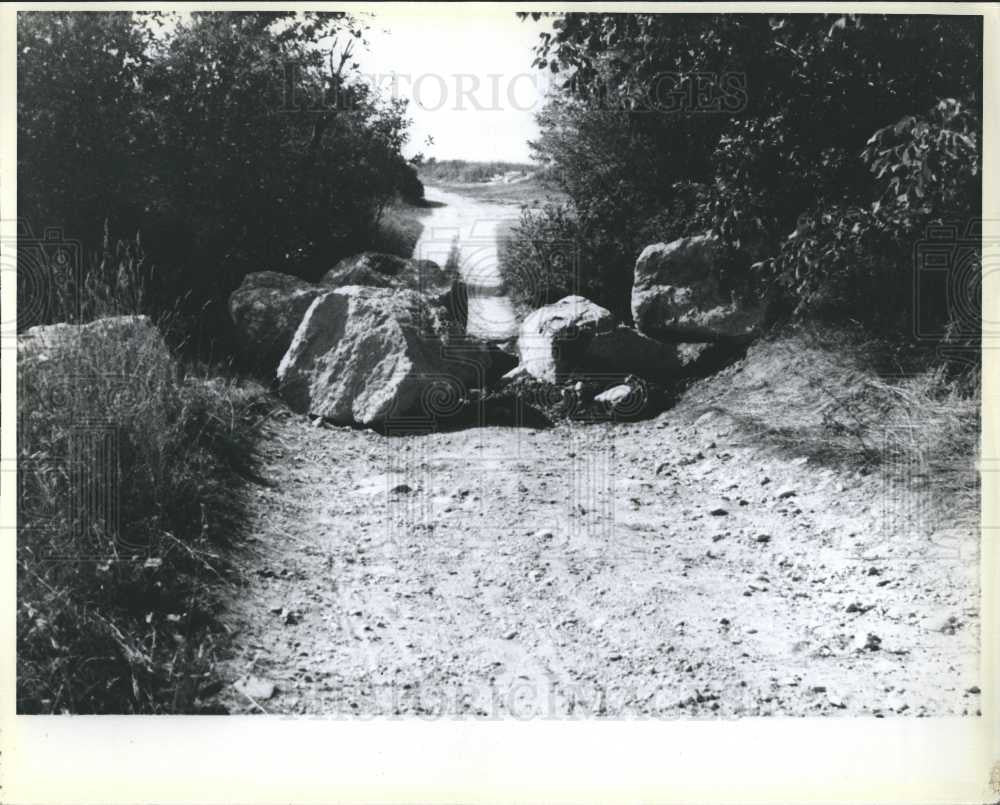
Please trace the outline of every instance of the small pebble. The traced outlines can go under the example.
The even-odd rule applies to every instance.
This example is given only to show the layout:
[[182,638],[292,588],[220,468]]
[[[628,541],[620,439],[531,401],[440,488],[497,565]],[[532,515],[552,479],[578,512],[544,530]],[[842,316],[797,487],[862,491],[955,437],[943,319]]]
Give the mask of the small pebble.
[[234,686],[236,690],[254,700],[261,701],[265,701],[273,697],[277,690],[276,685],[271,681],[257,677],[249,676],[236,682]]

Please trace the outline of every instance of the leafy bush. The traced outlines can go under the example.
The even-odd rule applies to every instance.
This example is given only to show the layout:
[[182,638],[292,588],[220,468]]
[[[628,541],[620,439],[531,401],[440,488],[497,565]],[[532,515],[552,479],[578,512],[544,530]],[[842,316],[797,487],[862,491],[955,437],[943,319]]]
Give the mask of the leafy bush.
[[[160,311],[179,309],[216,337],[226,321],[224,301],[247,272],[276,267],[311,279],[342,256],[368,248],[377,235],[379,217],[400,192],[416,198],[420,183],[400,153],[407,134],[403,103],[382,99],[362,78],[351,54],[366,30],[360,22],[340,12],[196,12],[190,15],[131,13],[22,12],[18,16],[18,210],[36,235],[55,227],[85,255],[100,250],[101,223],[108,220],[113,241],[141,230],[145,250],[162,271],[146,302]],[[28,325],[57,320],[41,317]]]
[[580,263],[581,259],[589,258],[590,254],[580,254],[578,247],[581,240],[579,223],[567,205],[548,204],[540,210],[523,209],[518,222],[498,235],[498,255],[500,272],[512,301],[525,310],[552,303],[567,295],[575,293],[590,295],[594,292],[599,273]]
[[423,230],[424,226],[420,219],[418,209],[400,202],[387,208],[379,220],[370,244],[371,250],[400,256],[406,258],[412,257],[415,246]]
[[873,133],[861,155],[882,192],[871,204],[822,206],[800,217],[796,231],[762,267],[769,280],[795,302],[794,313],[858,318],[886,332],[903,329],[914,330],[913,315],[921,314],[923,328],[944,329],[952,313],[945,298],[921,299],[922,310],[913,309],[915,275],[914,248],[932,227],[952,222],[966,222],[977,217],[980,174],[979,123],[976,115],[955,99],[943,99],[924,116],[908,116]]
[[[760,278],[802,316],[850,311],[866,323],[901,334],[911,294],[889,294],[890,286],[912,288],[904,263],[927,225],[946,220],[968,221],[979,217],[978,131],[981,114],[982,19],[973,16],[554,14],[552,30],[541,35],[535,65],[552,70],[558,89],[539,116],[541,134],[533,155],[569,196],[586,278],[598,302],[619,311],[639,251],[648,243],[710,230],[766,266]],[[873,281],[885,292],[870,296]]]
[[[585,225],[576,206],[571,203],[549,203],[538,209],[523,209],[519,220],[503,232],[499,239],[499,268],[513,301],[524,309],[551,303],[569,294],[580,294],[606,307],[622,320],[629,321],[631,317],[631,290],[635,258],[645,245],[661,240],[663,228],[678,225],[679,217],[661,213],[637,222],[628,230],[609,229],[602,224]],[[678,237],[698,233],[694,224],[674,230]],[[622,250],[633,255],[626,268]]]
[[398,166],[401,174],[399,181],[399,193],[402,200],[408,203],[417,205],[423,203],[424,199],[424,188],[423,184],[420,180],[416,168],[412,165],[407,164]]
[[196,711],[199,693],[211,681],[213,654],[217,640],[215,588],[228,567],[222,548],[239,535],[244,522],[239,491],[254,474],[254,434],[268,406],[262,387],[194,375],[178,380],[176,367],[155,338],[125,341],[107,339],[87,339],[71,357],[74,373],[39,371],[35,365],[19,366],[17,696],[19,713],[143,713]]

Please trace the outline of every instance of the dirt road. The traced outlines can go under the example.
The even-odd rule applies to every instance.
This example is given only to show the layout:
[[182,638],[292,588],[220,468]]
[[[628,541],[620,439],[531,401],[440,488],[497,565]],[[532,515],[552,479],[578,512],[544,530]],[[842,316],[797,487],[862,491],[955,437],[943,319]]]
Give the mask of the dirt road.
[[413,257],[433,260],[440,265],[446,265],[453,246],[457,245],[459,252],[459,268],[468,289],[469,304],[467,330],[471,334],[484,339],[505,340],[516,334],[518,322],[513,306],[503,291],[503,284],[498,267],[497,230],[501,224],[519,216],[518,205],[493,203],[429,186],[425,188],[425,199],[435,205],[424,220],[424,229],[414,248]]
[[683,717],[785,715],[973,715],[979,710],[977,534],[939,543],[915,532],[886,535],[881,525],[884,490],[879,476],[842,475],[758,443],[726,418],[682,405],[652,421],[631,424],[563,425],[544,431],[495,427],[391,438],[368,431],[316,428],[293,414],[275,422],[265,448],[272,487],[255,491],[255,534],[243,558],[245,581],[227,615],[236,648],[223,670],[228,683],[218,700],[232,712],[507,717]]

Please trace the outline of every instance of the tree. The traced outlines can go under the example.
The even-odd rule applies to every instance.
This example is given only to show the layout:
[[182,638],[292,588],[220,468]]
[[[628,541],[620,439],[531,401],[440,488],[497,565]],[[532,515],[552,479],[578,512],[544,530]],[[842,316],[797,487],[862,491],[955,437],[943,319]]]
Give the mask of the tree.
[[[970,16],[556,14],[551,32],[542,33],[534,63],[554,73],[559,92],[539,116],[541,134],[534,151],[568,195],[582,250],[595,254],[593,284],[605,290],[603,302],[621,311],[637,252],[652,239],[666,240],[709,229],[761,262],[781,254],[803,214],[814,217],[822,209],[838,220],[876,202],[884,193],[884,184],[862,153],[873,133],[934,108],[945,98],[963,109],[961,131],[975,144],[981,115],[982,20]],[[889,236],[896,248],[881,257],[897,262],[909,259],[913,234],[923,223],[948,214],[976,215],[979,181],[972,162],[951,159],[937,177],[952,186],[952,193],[928,197],[928,204],[912,206],[904,228]],[[765,271],[761,278],[795,297],[799,290],[780,279],[785,272]],[[911,126],[903,134],[930,130]],[[895,266],[887,275],[900,280]]]
[[142,112],[155,23],[163,15],[139,15],[128,12],[22,12],[18,14],[18,212],[39,236],[49,227],[61,227],[68,238],[101,237],[101,216],[132,217],[132,206],[142,197],[147,171],[138,169],[152,146],[152,120]]
[[272,268],[313,278],[342,256],[367,247],[385,207],[400,190],[415,193],[412,172],[400,152],[408,134],[404,102],[382,99],[362,78],[352,52],[364,39],[365,25],[345,13],[283,12],[196,12],[186,17],[129,13],[22,13],[19,17],[19,180],[21,213],[36,227],[59,226],[89,254],[101,248],[105,220],[110,222],[112,240],[141,232],[148,265],[158,266],[153,296],[164,310],[177,306],[217,333],[227,321],[223,302],[247,272]]

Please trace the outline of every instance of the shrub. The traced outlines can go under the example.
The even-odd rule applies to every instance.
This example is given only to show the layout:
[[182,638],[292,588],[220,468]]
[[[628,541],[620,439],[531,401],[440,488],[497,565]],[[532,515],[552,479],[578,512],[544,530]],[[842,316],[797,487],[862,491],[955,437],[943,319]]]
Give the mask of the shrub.
[[554,13],[552,29],[541,34],[535,64],[552,71],[557,87],[539,116],[540,133],[532,154],[567,194],[581,249],[581,286],[594,288],[594,300],[617,310],[641,248],[651,242],[673,240],[696,231],[711,231],[764,264],[761,279],[800,316],[850,315],[899,339],[912,296],[898,290],[913,287],[905,273],[915,244],[929,224],[956,219],[963,226],[980,217],[979,130],[981,115],[982,18],[891,15],[683,15]]
[[[407,126],[402,102],[386,99],[365,81],[352,58],[354,43],[364,35],[363,23],[341,12],[192,12],[192,14],[25,12],[18,15],[18,210],[38,236],[55,228],[87,254],[100,251],[100,225],[107,219],[114,239],[142,230],[144,250],[162,271],[143,303],[158,312],[175,312],[210,338],[221,338],[226,328],[225,301],[246,273],[274,267],[312,280],[340,257],[370,248],[380,214],[402,192],[414,198],[421,190],[413,169],[401,155]],[[25,281],[23,286],[45,297],[50,289]],[[19,250],[19,270],[24,281],[28,271]],[[30,321],[31,325],[59,321],[55,316]]]
[[387,208],[376,225],[375,231],[370,240],[370,250],[396,255],[405,258],[410,258],[424,228],[416,208],[398,203]]
[[[583,225],[576,209],[569,203],[547,203],[540,209],[524,209],[516,222],[506,226],[498,235],[498,255],[500,271],[513,301],[522,308],[528,309],[551,303],[569,294],[580,294],[606,307],[623,321],[631,321],[630,296],[634,264],[643,244],[660,240],[661,218],[655,217],[633,229],[629,235],[615,235],[602,226],[595,227]],[[684,229],[675,231],[677,237],[691,233]],[[631,244],[628,251],[623,251],[625,241]]]
[[523,210],[519,220],[497,233],[499,270],[507,291],[515,305],[527,309],[549,304],[571,293],[575,284],[576,272],[574,262],[571,258],[577,240],[576,225],[565,206],[549,205],[539,211]]
[[418,176],[417,170],[413,165],[407,164],[400,165],[399,193],[403,201],[412,204],[421,204],[424,200],[424,187]]
[[[874,176],[880,192],[874,201],[866,205],[823,204],[801,216],[795,232],[784,242],[777,254],[760,265],[768,282],[794,301],[794,312],[800,315],[855,318],[887,334],[915,330],[913,317],[919,313],[924,330],[944,331],[954,314],[946,298],[921,299],[921,310],[914,310],[915,248],[932,227],[951,224],[961,231],[978,216],[980,170],[978,117],[959,101],[944,98],[923,116],[906,116],[893,125],[879,129],[870,138],[861,156]],[[972,273],[977,275],[981,254],[977,252]]]

